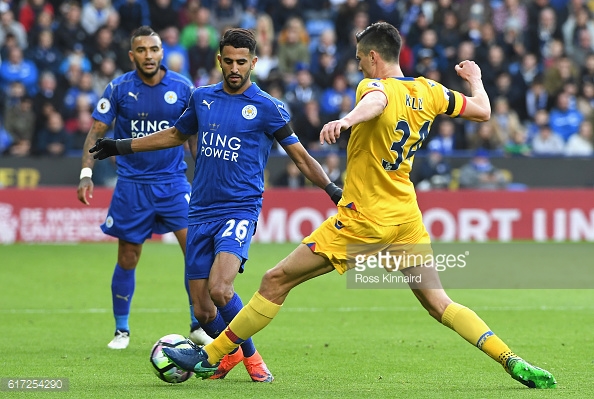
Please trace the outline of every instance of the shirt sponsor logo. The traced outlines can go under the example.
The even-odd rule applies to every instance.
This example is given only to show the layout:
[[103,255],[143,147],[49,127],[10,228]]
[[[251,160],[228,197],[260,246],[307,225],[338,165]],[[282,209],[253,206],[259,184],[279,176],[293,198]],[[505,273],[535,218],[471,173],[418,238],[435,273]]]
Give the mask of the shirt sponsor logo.
[[149,135],[158,131],[166,129],[170,127],[169,121],[165,120],[158,121],[142,120],[130,120],[130,130],[132,138],[143,137]]

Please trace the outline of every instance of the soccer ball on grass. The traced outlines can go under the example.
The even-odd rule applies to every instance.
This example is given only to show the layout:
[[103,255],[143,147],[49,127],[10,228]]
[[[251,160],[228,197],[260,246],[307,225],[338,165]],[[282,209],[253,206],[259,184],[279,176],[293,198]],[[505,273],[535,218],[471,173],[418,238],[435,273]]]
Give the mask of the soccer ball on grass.
[[181,370],[166,357],[162,350],[163,347],[180,348],[190,348],[190,346],[187,342],[186,338],[179,334],[169,334],[159,339],[153,346],[150,353],[150,362],[153,370],[160,379],[168,383],[181,383],[189,379],[194,373]]

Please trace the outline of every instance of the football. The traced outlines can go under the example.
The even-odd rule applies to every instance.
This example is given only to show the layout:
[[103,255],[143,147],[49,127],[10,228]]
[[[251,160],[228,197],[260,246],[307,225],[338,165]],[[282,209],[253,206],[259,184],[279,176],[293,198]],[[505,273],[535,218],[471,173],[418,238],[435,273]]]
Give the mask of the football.
[[155,374],[163,381],[170,383],[181,383],[189,379],[194,373],[185,371],[178,368],[166,357],[162,350],[163,347],[179,347],[183,348],[185,347],[189,348],[190,346],[187,342],[186,338],[179,334],[169,334],[159,339],[153,346],[150,353],[150,363]]

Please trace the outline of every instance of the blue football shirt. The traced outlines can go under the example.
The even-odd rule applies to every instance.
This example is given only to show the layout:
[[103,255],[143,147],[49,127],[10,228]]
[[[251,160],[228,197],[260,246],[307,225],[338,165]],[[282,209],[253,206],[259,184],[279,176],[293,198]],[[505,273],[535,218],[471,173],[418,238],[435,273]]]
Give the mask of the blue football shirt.
[[[126,73],[112,80],[107,86],[92,115],[97,120],[110,125],[115,118],[114,133],[114,139],[120,139],[142,137],[172,126],[187,106],[193,89],[192,83],[185,77],[162,66],[166,73],[160,83],[154,86],[149,86],[141,80],[136,71]],[[173,148],[156,151],[135,153],[129,155],[116,157],[118,178],[124,181],[147,182],[159,181],[165,183],[170,182],[185,176],[187,165],[184,160],[184,149],[182,145]]]
[[[261,90],[254,82],[243,94],[232,95],[224,92],[222,82],[214,85],[199,87],[194,90],[187,109],[174,125],[182,133],[187,135],[198,134],[197,156],[190,203],[189,224],[202,223],[229,217],[239,219],[257,220],[261,209],[264,186],[264,171],[273,143],[275,132],[289,124],[290,117],[283,103]],[[294,134],[281,140],[281,144],[289,145],[299,141]]]

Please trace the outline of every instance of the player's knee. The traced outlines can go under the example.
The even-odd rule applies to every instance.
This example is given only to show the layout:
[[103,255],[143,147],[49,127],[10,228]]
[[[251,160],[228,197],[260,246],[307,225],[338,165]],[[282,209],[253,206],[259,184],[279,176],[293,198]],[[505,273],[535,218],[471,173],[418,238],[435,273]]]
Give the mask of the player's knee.
[[259,292],[268,298],[278,297],[280,294],[284,294],[287,289],[285,285],[286,276],[282,269],[276,267],[267,271],[264,275],[262,279],[260,289],[259,287]]
[[137,265],[138,264],[139,256],[135,253],[131,251],[121,254],[118,258],[118,264],[119,264],[121,268],[128,270],[134,269]]
[[228,287],[224,285],[218,285],[210,288],[210,296],[214,304],[218,307],[222,307],[228,304],[234,295],[234,291],[232,287]]

